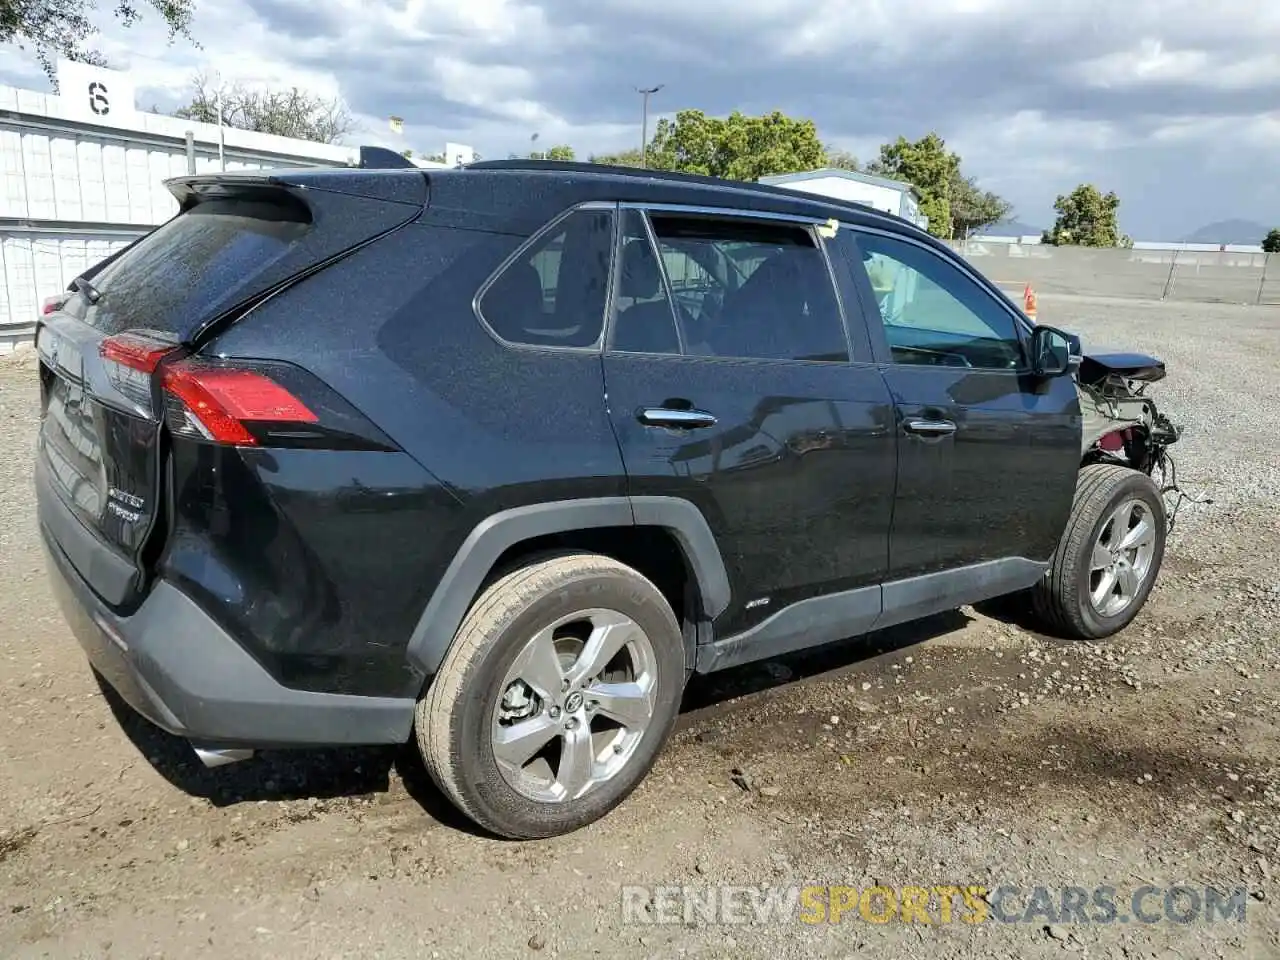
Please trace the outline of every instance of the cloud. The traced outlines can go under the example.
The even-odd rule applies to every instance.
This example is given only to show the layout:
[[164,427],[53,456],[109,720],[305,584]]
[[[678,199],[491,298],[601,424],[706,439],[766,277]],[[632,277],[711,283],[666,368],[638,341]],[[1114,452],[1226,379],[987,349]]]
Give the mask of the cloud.
[[[911,0],[466,0],[198,0],[194,31],[202,50],[181,41],[169,46],[154,15],[127,31],[105,16],[100,46],[115,63],[134,71],[145,95],[162,104],[176,103],[197,68],[261,84],[293,84],[343,96],[366,125],[362,140],[392,143],[385,118],[394,113],[407,121],[403,145],[438,151],[446,139],[471,144],[489,157],[526,152],[535,133],[540,144],[570,142],[582,156],[634,146],[639,140],[640,86],[664,84],[651,106],[659,114],[690,106],[715,114],[778,109],[815,119],[824,139],[869,158],[881,141],[938,130],[963,156],[966,170],[1011,199],[1021,220],[1048,225],[1053,198],[1085,180],[1120,193],[1123,228],[1142,238],[1177,237],[1207,221],[1242,216],[1280,222],[1280,194],[1269,177],[1280,135],[1280,4],[1262,0],[1210,6],[1201,0]],[[36,74],[29,55],[0,50],[0,80],[31,86]]]

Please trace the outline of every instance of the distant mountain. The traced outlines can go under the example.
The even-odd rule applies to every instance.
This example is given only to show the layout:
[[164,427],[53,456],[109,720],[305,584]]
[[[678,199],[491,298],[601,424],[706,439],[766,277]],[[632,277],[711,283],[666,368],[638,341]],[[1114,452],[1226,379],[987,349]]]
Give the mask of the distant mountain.
[[1028,225],[1017,220],[1010,220],[997,223],[984,228],[972,236],[976,238],[983,236],[1039,236],[1044,232],[1041,228]]
[[1260,244],[1270,228],[1255,222],[1241,219],[1229,219],[1204,226],[1183,238],[1181,242],[1194,243],[1256,245]]

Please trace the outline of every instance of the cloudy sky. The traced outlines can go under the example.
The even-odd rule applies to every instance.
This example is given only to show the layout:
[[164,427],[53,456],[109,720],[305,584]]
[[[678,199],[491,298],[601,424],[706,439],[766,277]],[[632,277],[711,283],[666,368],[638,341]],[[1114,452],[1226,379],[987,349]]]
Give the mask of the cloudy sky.
[[[1013,200],[1017,218],[1038,228],[1051,224],[1053,198],[1085,180],[1121,195],[1121,227],[1139,239],[1177,239],[1207,222],[1237,217],[1280,225],[1280,3],[1269,0],[902,0],[239,0],[197,0],[196,48],[182,40],[169,47],[155,17],[123,30],[106,15],[98,44],[114,66],[135,72],[140,106],[175,106],[194,71],[218,69],[224,77],[340,94],[365,125],[358,142],[396,142],[419,151],[438,151],[446,140],[470,144],[488,158],[526,152],[534,132],[541,144],[570,143],[581,156],[639,144],[640,85],[666,84],[651,104],[656,114],[689,107],[716,114],[778,110],[815,119],[825,140],[869,159],[884,140],[937,130],[984,185]],[[35,60],[15,47],[0,47],[0,83],[47,89]],[[403,139],[390,138],[386,117],[405,117]]]

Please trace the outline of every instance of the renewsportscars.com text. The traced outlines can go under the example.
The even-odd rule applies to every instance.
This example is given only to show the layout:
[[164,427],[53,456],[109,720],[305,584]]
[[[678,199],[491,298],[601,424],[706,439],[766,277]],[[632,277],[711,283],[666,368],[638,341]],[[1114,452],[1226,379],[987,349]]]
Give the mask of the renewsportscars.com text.
[[835,924],[845,922],[935,924],[977,924],[986,923],[1067,924],[1244,923],[1249,891],[1184,885],[1164,887],[1148,885],[1124,889],[1111,886],[995,886],[942,884],[868,887],[811,884],[782,886],[682,885],[645,886],[624,884],[621,891],[623,922],[639,924],[738,924],[800,921],[809,924]]

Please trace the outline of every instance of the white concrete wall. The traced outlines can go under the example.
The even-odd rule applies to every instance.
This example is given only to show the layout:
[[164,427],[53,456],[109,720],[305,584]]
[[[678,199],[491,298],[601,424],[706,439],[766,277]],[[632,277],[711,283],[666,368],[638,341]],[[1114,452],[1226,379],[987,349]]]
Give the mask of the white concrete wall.
[[[1230,253],[1259,254],[1263,252],[1260,244],[1228,245],[1188,243],[1167,241],[1135,241],[1131,248],[1136,251],[1177,251],[1185,253]],[[1042,244],[1042,238],[1040,234],[1019,236],[984,234],[971,238],[970,243],[1007,244],[1028,246]]]

